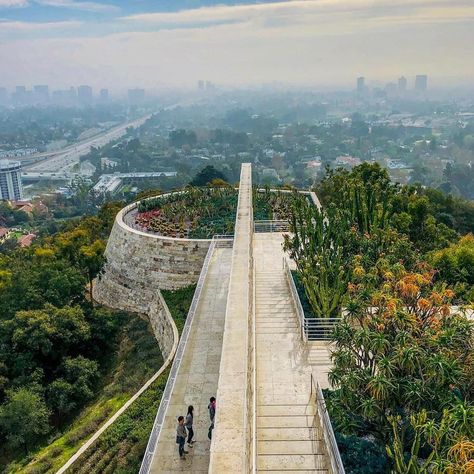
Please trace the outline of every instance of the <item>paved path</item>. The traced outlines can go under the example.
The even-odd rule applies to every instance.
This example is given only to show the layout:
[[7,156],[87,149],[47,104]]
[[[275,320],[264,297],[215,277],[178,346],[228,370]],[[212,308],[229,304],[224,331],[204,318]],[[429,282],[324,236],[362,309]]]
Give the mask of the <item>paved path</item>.
[[[322,436],[314,404],[310,401],[311,383],[311,373],[325,385],[329,366],[329,357],[325,347],[304,348],[301,342],[297,320],[291,300],[291,294],[286,282],[282,263],[283,255],[281,234],[254,234],[254,260],[256,268],[256,344],[257,366],[257,468],[259,472],[298,472],[327,473],[327,459],[322,441]],[[315,361],[316,365],[310,365]]]
[[[183,360],[179,369],[172,396],[150,471],[152,473],[190,472],[199,473],[208,472],[210,442],[207,436],[209,424],[208,406],[210,396],[216,396],[219,373],[228,287],[231,263],[232,249],[216,248],[213,254],[192,326]],[[186,414],[187,406],[191,404],[195,407],[194,427],[196,443],[192,449],[186,448],[189,452],[185,460],[179,460],[176,439],[176,423],[177,416]]]

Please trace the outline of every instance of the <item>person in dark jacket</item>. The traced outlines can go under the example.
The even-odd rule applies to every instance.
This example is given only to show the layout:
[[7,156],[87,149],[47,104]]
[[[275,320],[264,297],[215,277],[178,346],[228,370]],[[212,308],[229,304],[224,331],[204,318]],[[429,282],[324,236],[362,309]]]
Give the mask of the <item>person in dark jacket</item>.
[[185,456],[188,452],[184,450],[184,447],[187,435],[185,426],[184,425],[184,417],[179,415],[178,419],[176,442],[178,445],[178,450],[180,458],[180,459],[184,460]]
[[193,426],[193,413],[194,409],[192,405],[189,405],[185,421],[185,427],[186,427],[188,431],[188,435],[187,442],[189,447],[192,448],[193,443],[194,443],[193,439],[194,435]]
[[211,397],[210,400],[210,402],[208,406],[209,414],[211,423],[214,424],[215,415],[216,411],[216,399],[215,397]]
[[208,432],[208,437],[211,441],[212,437],[212,432],[214,428],[214,424],[216,409],[216,398],[211,396],[210,401],[208,407],[210,419],[210,426]]

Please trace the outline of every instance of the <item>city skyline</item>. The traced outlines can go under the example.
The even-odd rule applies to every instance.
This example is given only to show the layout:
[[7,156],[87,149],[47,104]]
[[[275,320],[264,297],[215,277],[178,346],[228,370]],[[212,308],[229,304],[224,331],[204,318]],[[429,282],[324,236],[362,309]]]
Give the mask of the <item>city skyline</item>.
[[0,0],[0,60],[4,66],[2,84],[7,87],[30,82],[33,76],[37,84],[50,84],[50,88],[59,88],[67,84],[88,84],[97,89],[104,87],[111,89],[175,87],[194,87],[199,78],[208,77],[216,84],[226,86],[247,86],[273,82],[306,86],[345,88],[352,86],[354,77],[363,75],[382,82],[394,81],[403,72],[403,76],[414,77],[422,72],[432,78],[434,87],[474,84],[474,64],[464,59],[474,54],[474,7],[461,0],[381,1],[376,4],[367,0],[296,0],[253,2],[181,1],[144,2],[57,0]]

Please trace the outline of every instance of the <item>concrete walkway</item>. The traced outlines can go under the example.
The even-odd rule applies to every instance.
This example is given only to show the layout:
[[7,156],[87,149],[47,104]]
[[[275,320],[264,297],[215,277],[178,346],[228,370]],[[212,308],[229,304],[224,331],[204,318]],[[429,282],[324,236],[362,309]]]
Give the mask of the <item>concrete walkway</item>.
[[[209,417],[207,407],[210,397],[216,395],[219,375],[228,287],[231,264],[232,249],[216,248],[210,263],[196,314],[194,318],[185,353],[177,377],[163,427],[151,466],[150,473],[188,472],[199,473],[208,472],[210,442],[208,438]],[[179,415],[186,415],[187,405],[194,405],[194,427],[196,443],[192,449],[185,448],[189,453],[184,461],[179,459],[176,438],[176,420]]]
[[256,268],[256,342],[257,368],[257,470],[264,472],[284,473],[295,472],[313,472],[323,473],[328,472],[328,462],[324,447],[323,438],[314,404],[310,399],[312,373],[323,386],[327,384],[327,373],[330,363],[326,346],[304,346],[301,342],[298,324],[282,264],[283,255],[281,234],[254,234],[254,260]]

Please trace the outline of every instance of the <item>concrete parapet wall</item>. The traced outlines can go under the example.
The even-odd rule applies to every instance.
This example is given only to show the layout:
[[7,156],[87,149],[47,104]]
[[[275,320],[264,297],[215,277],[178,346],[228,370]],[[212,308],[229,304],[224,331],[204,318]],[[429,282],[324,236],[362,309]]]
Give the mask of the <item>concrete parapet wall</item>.
[[252,295],[250,289],[250,281],[252,269],[251,250],[253,226],[252,217],[251,165],[243,163],[242,166],[232,259],[232,263],[227,301],[226,315],[218,384],[215,428],[212,439],[209,469],[209,474],[237,474],[246,473],[253,468],[251,443],[252,419],[249,415],[251,408],[250,404],[253,400],[252,373],[253,364],[249,360],[250,356],[249,313],[252,309]]

